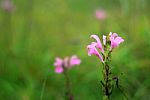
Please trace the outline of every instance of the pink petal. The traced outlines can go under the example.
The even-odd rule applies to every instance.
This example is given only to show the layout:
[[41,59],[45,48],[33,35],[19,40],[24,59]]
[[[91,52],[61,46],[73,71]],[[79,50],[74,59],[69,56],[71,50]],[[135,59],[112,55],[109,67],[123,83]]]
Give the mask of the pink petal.
[[118,37],[115,39],[115,43],[116,42],[120,44],[122,42],[124,42],[124,39],[120,38],[122,37]]
[[111,33],[110,37],[110,41],[113,41],[117,36],[118,38],[118,34],[116,33],[111,34],[113,33]]
[[61,58],[57,57],[55,60],[54,65],[55,67],[59,66],[63,66],[63,60]]
[[71,67],[75,65],[79,65],[81,62],[81,60],[75,55],[73,55],[70,59],[70,64],[69,62],[70,66]]
[[100,40],[98,36],[96,35],[91,35],[91,38],[94,38],[97,42],[97,46],[96,47],[100,49],[102,52],[103,54],[104,52],[104,51]]
[[62,73],[63,71],[63,67],[56,67],[55,70],[56,73]]
[[94,42],[91,43],[91,44],[87,46],[88,51],[88,55],[91,56],[91,55],[95,55],[103,62],[104,62],[102,56],[101,55],[97,50],[95,46],[98,44]]
[[120,38],[117,33],[113,33],[110,37],[111,45],[110,51],[111,50],[116,47],[119,46],[120,43],[124,42],[124,38],[123,40],[121,36]]

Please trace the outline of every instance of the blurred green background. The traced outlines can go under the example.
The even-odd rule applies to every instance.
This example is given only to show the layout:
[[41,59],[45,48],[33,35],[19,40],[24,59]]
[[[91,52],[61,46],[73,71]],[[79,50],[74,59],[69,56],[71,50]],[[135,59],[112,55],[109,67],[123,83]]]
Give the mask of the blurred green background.
[[[150,100],[150,40],[150,15],[149,8],[150,0],[15,0],[9,1],[11,6],[9,9],[4,9],[3,2],[8,0],[1,0],[0,19],[0,100],[40,100],[41,95],[43,94],[42,100],[64,100],[64,92],[65,90],[64,85],[65,80],[63,75],[55,73],[53,64],[55,57],[59,56],[60,57],[70,56],[74,54],[78,55],[82,60],[82,64],[70,70],[69,73],[72,83],[75,100],[102,100],[102,93],[100,81],[102,77],[101,70],[102,72],[102,65],[99,60],[94,56],[89,57],[87,54],[86,46],[91,42],[90,35],[94,33],[102,37],[103,33],[107,35],[110,31],[117,33],[125,39],[125,42],[113,51],[112,56],[112,64],[113,68],[112,70],[114,74],[119,76],[119,80],[130,100]],[[107,16],[105,20],[97,20],[95,16],[95,9],[103,9]],[[112,97],[112,100],[126,100],[121,92],[115,87]],[[46,79],[44,91],[43,88],[44,80]]]

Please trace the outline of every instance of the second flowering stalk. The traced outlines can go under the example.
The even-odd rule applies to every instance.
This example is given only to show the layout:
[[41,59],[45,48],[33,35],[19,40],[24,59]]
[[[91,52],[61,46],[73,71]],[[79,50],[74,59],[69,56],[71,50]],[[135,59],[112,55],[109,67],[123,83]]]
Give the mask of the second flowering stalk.
[[73,66],[78,65],[82,62],[81,61],[76,55],[74,55],[70,57],[65,57],[64,59],[57,57],[55,60],[54,67],[55,65],[55,72],[58,73],[63,73],[66,80],[65,85],[66,90],[65,94],[66,96],[66,100],[74,100],[74,99],[71,88],[71,83],[68,72],[70,68],[75,67]]

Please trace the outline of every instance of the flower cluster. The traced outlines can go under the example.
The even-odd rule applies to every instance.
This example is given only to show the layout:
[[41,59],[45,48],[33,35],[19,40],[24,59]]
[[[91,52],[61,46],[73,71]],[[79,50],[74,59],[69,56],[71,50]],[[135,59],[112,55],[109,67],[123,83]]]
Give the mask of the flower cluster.
[[64,68],[71,68],[76,65],[78,65],[82,62],[81,61],[76,55],[71,56],[69,59],[69,57],[65,57],[64,59],[57,57],[55,60],[54,67],[55,65],[55,72],[58,73],[62,73],[64,70]]
[[[106,42],[109,43],[110,46],[109,51],[112,51],[112,49],[118,46],[119,46],[120,43],[124,42],[124,38],[123,40],[121,36],[120,38],[117,33],[114,33],[110,32],[109,36],[107,36],[103,35],[103,46],[98,36],[96,35],[91,35],[91,38],[93,38],[97,41],[96,42],[92,42],[91,44],[87,46],[88,51],[88,55],[91,56],[91,55],[95,55],[100,59],[103,64],[104,62],[104,60],[102,55],[106,54],[105,53],[104,46],[106,46]],[[100,54],[99,52],[100,50]]]

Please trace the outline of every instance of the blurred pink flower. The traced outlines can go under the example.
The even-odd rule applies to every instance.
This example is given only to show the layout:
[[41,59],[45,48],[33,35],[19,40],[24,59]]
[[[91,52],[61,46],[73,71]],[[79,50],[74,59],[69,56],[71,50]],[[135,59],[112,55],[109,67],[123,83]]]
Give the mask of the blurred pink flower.
[[62,73],[64,69],[62,68],[64,67],[59,66],[55,68],[55,72],[58,73]]
[[103,58],[96,48],[97,44],[96,42],[92,42],[91,44],[87,46],[88,51],[88,55],[91,56],[91,55],[95,55],[102,61],[100,62],[104,62],[103,59]]
[[57,57],[55,60],[54,67],[55,65],[55,72],[58,73],[62,73],[63,71],[63,60],[61,58]]
[[106,18],[106,14],[105,11],[101,10],[96,10],[95,13],[97,19],[100,20],[104,20]]
[[69,66],[71,67],[75,65],[79,65],[81,62],[81,60],[75,55],[71,56],[71,57],[69,61]]
[[15,7],[10,0],[3,0],[1,3],[1,8],[6,11],[11,12],[13,12],[15,9]]
[[120,43],[124,42],[124,38],[123,40],[121,36],[120,38],[117,33],[113,33],[113,35],[111,31],[109,35],[110,35],[111,46],[110,49],[111,50],[116,47],[119,46]]
[[64,70],[64,68],[70,68],[76,65],[78,65],[82,62],[81,61],[76,55],[71,56],[70,58],[68,57],[64,57],[66,58],[62,59],[58,57],[56,58],[54,64],[55,68],[55,72],[58,73],[62,73]]

